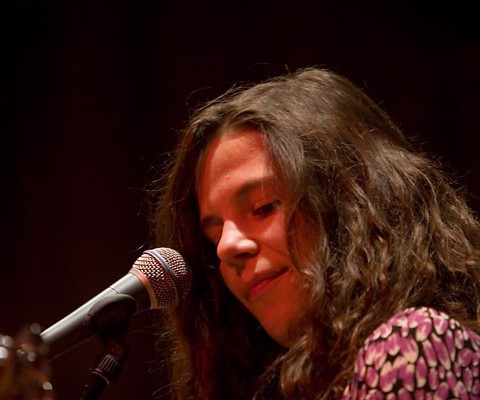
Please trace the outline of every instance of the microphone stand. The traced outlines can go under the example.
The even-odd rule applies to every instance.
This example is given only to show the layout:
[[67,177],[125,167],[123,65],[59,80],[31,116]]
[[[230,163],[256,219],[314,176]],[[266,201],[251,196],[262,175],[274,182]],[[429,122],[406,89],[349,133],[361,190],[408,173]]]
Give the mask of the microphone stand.
[[90,370],[89,378],[85,386],[85,390],[81,400],[97,400],[107,385],[117,379],[120,373],[128,355],[128,347],[126,341],[126,336],[130,321],[136,310],[136,302],[132,296],[120,294],[107,296],[94,305],[90,311],[87,320],[88,326],[104,345],[102,350],[97,357],[97,362],[95,367]]

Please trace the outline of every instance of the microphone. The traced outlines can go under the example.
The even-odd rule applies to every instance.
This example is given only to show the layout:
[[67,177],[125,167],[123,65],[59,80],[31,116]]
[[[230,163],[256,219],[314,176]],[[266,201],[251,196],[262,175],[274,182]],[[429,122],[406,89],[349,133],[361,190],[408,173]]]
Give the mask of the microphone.
[[42,339],[49,347],[49,358],[53,359],[81,343],[93,335],[89,322],[94,307],[104,302],[115,301],[119,299],[126,298],[130,300],[134,299],[137,306],[135,311],[140,311],[148,309],[159,309],[176,306],[182,298],[186,296],[192,284],[192,277],[191,272],[184,258],[175,250],[168,248],[158,248],[153,250],[147,250],[139,257],[126,275],[73,312],[45,330],[40,335]]

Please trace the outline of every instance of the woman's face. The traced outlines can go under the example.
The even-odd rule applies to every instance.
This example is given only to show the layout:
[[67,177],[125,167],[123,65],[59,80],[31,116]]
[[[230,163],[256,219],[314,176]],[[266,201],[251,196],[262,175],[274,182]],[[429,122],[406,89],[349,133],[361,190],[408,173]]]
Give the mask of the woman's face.
[[200,211],[200,222],[204,235],[217,247],[217,254],[220,260],[220,271],[226,285],[235,296],[257,319],[269,335],[279,343],[286,347],[290,345],[289,329],[300,310],[304,294],[299,273],[292,261],[288,250],[285,227],[286,217],[286,209],[289,205],[288,189],[281,184],[277,178],[270,162],[260,132],[248,130],[230,133],[220,137],[212,142],[207,151],[202,171],[199,177],[197,192]]

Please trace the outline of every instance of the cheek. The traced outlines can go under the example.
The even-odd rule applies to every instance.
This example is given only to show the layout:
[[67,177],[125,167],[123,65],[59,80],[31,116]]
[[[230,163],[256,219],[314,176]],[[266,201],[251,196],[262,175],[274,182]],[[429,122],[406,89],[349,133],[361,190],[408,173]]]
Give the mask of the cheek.
[[238,279],[236,269],[228,266],[226,266],[222,263],[220,263],[220,267],[219,268],[222,279],[224,283],[227,287],[232,293],[235,297],[239,298],[239,293],[238,289],[235,284],[235,283]]
[[285,220],[283,215],[279,215],[265,230],[263,233],[263,243],[279,252],[285,256],[289,256],[286,233],[285,224],[284,222]]

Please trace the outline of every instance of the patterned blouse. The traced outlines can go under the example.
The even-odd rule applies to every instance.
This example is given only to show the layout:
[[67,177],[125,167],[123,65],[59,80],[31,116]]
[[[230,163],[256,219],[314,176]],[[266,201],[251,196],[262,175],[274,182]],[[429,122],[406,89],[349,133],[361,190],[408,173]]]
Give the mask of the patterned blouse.
[[433,399],[480,399],[480,336],[464,327],[445,314],[430,308],[411,308],[397,314],[380,326],[368,337],[358,355],[355,366],[353,379],[345,389],[342,400],[379,399]]

